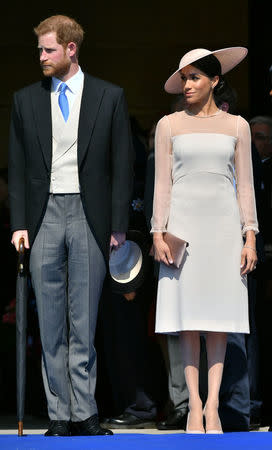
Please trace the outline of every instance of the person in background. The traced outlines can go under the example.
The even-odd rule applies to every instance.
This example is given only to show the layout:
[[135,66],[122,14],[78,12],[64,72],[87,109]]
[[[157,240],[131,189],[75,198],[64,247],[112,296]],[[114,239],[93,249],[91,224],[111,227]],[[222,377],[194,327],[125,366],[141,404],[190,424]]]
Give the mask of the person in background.
[[[162,372],[158,368],[155,343],[148,335],[148,315],[153,282],[150,266],[150,257],[143,257],[144,273],[138,286],[132,288],[133,282],[129,283],[128,287],[124,284],[120,284],[119,290],[110,282],[104,291],[101,299],[98,323],[99,327],[100,340],[103,345],[102,355],[104,362],[104,372],[109,382],[109,396],[112,400],[111,407],[105,408],[107,402],[102,398],[103,388],[99,382],[98,392],[105,411],[103,425],[113,429],[118,428],[124,429],[137,428],[154,428],[157,412],[157,404],[161,395],[158,391]],[[131,125],[133,144],[135,151],[133,190],[129,210],[129,230],[131,235],[135,234],[140,236],[144,245],[149,250],[151,243],[150,235],[146,225],[143,209],[143,203],[147,152],[146,151],[146,140],[143,132],[135,117],[131,117]]]
[[252,142],[253,142],[262,160],[270,159],[272,155],[272,150],[271,146],[272,142],[272,116],[256,116],[249,120],[251,130],[252,138]]
[[[180,346],[181,345],[179,336],[169,335],[159,335],[158,333],[157,338],[161,347],[166,369],[168,376],[168,388],[169,398],[166,407],[166,417],[162,418],[156,425],[159,430],[170,430],[185,429],[188,410],[188,402],[189,396],[184,373],[184,369],[181,357]],[[149,132],[148,139],[148,157],[147,161],[145,185],[144,202],[144,211],[148,228],[151,228],[150,223],[152,215],[155,171],[154,150],[154,141],[157,122],[152,125]],[[184,99],[183,95],[178,95],[171,104],[171,112],[184,110]],[[154,274],[157,282],[159,271],[159,264],[154,260]],[[155,289],[154,294],[157,294]]]
[[250,329],[250,335],[246,336],[246,341],[250,390],[250,429],[253,430],[259,428],[263,420],[262,408],[263,400],[266,396],[262,389],[263,366],[262,350],[264,346],[263,339],[264,330],[262,317],[264,308],[263,301],[267,283],[267,258],[265,252],[265,247],[269,246],[269,236],[271,236],[271,225],[271,209],[269,206],[269,182],[271,184],[271,160],[269,163],[272,147],[271,143],[272,133],[272,118],[268,116],[256,116],[249,121],[251,130],[252,142],[252,158],[256,206],[260,232],[256,237],[256,247],[259,261],[256,270],[248,276],[249,307]]
[[259,155],[261,162],[261,185],[260,200],[257,206],[258,210],[258,217],[266,250],[271,252],[272,248],[272,203],[271,199],[272,185],[272,117],[268,116],[256,116],[249,121],[252,135],[252,141]]
[[[257,415],[254,414],[253,421],[263,425],[271,424],[272,417],[271,410],[272,393],[271,384],[271,372],[266,355],[270,353],[272,336],[270,322],[272,312],[272,202],[272,117],[268,115],[259,115],[252,118],[250,122],[252,137],[252,151],[255,182],[259,186],[256,190],[256,202],[260,232],[259,247],[258,252],[261,257],[259,266],[256,274],[252,274],[252,278],[256,278],[257,288],[256,317],[257,323],[256,323],[259,341],[260,364],[256,362],[254,357],[251,365],[255,383],[253,393],[253,405],[257,406]],[[261,409],[256,401],[261,399]],[[272,90],[268,93],[272,97]],[[272,75],[272,66],[269,71]],[[256,373],[260,376],[256,379]],[[272,431],[271,425],[268,431]],[[256,242],[258,249],[258,238]]]
[[0,171],[0,246],[3,257],[3,262],[1,267],[0,276],[1,295],[0,298],[0,318],[3,315],[5,308],[15,297],[16,265],[17,258],[16,253],[11,247],[9,242],[10,230],[10,210],[8,202],[8,172],[6,168],[1,168]]

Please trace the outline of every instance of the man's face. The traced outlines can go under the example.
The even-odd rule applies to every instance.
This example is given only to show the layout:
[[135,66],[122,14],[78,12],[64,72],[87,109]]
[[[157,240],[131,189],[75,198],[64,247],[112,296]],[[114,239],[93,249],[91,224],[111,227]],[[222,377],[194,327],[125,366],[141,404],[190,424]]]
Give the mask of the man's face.
[[271,152],[271,147],[272,131],[269,125],[259,123],[261,124],[255,124],[251,126],[252,140],[256,147],[261,157],[265,157],[272,153]]
[[38,46],[40,57],[40,64],[44,75],[48,77],[52,77],[53,76],[60,79],[68,73],[71,65],[71,61],[68,55],[68,48],[65,49],[62,45],[57,42],[56,36],[56,32],[51,32],[40,36],[38,39]]

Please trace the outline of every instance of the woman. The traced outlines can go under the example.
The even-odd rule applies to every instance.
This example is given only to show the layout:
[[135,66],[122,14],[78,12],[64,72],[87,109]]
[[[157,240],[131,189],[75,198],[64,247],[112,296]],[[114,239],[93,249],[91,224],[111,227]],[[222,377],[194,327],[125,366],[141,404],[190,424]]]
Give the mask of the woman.
[[[155,143],[155,186],[152,225],[155,259],[160,262],[156,322],[156,333],[181,333],[181,348],[189,394],[189,413],[187,423],[187,433],[204,433],[203,414],[205,418],[206,433],[223,433],[218,413],[219,397],[228,332],[249,333],[247,287],[246,274],[253,270],[257,262],[255,235],[258,231],[254,194],[251,160],[250,131],[247,122],[242,118],[218,109],[220,91],[224,90],[223,74],[229,71],[247,55],[247,49],[240,47],[211,51],[204,49],[196,49],[189,52],[181,59],[179,69],[166,81],[165,90],[170,93],[183,93],[186,99],[186,110],[163,117],[157,125]],[[208,364],[208,396],[204,410],[199,394],[199,355],[200,351],[199,332],[205,332]],[[162,237],[166,230],[178,237],[189,242],[185,256],[179,269],[174,267],[170,250]]]

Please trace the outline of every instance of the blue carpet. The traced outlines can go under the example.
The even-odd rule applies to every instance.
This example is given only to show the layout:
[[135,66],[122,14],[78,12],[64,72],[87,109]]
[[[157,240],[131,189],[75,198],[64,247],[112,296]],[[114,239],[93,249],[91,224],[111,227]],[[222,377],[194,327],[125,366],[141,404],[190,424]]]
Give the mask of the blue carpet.
[[40,435],[30,435],[22,437],[18,437],[13,435],[0,435],[0,450],[52,450],[56,449],[65,450],[83,450],[87,449],[96,450],[178,450],[245,450],[272,450],[272,433],[264,432],[256,433],[227,433],[223,435],[192,435],[180,434],[158,435],[136,434],[117,434],[113,436],[103,437],[52,437],[46,438]]

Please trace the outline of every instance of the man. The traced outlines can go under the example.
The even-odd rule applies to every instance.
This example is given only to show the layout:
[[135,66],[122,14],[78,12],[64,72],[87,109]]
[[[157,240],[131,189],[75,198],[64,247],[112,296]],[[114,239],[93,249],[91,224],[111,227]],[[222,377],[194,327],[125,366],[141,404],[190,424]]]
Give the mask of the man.
[[257,149],[261,159],[267,158],[272,156],[272,150],[271,146],[272,140],[272,117],[268,116],[256,116],[250,120],[251,131],[252,135],[252,140]]
[[252,156],[255,194],[258,219],[260,232],[256,239],[256,243],[259,260],[258,269],[248,276],[249,306],[250,326],[251,332],[246,341],[247,345],[249,375],[251,395],[251,426],[255,424],[260,424],[265,412],[265,405],[267,403],[267,395],[263,395],[263,382],[262,353],[265,354],[265,347],[271,339],[264,334],[266,317],[271,317],[266,305],[272,303],[267,297],[271,283],[271,235],[272,216],[271,201],[272,155],[272,117],[268,116],[256,116],[250,120],[250,124],[252,137]]
[[[272,116],[255,116],[250,122],[253,146],[252,149],[257,154],[259,162],[258,172],[259,186],[259,190],[256,190],[256,202],[262,248],[262,257],[260,261],[259,268],[255,274],[257,286],[257,302],[256,306],[258,322],[257,332],[259,336],[261,352],[260,353],[260,364],[256,365],[256,355],[259,356],[258,352],[255,344],[254,353],[251,350],[252,357],[251,370],[254,376],[253,381],[255,381],[253,393],[254,395],[253,400],[256,405],[256,394],[262,401],[262,408],[259,415],[264,424],[267,420],[271,424],[271,399],[272,395],[271,386],[271,372],[267,363],[267,356],[271,351],[271,328],[270,326],[272,310],[271,306],[272,290],[272,224]],[[252,334],[248,337],[254,338],[254,328]],[[271,425],[269,431],[272,431]]]
[[[141,128],[134,117],[131,117],[131,125],[133,145],[135,152],[134,177],[132,200],[129,212],[129,231],[127,238],[139,244],[142,251],[143,260],[141,273],[133,280],[128,283],[113,283],[110,288],[101,299],[99,320],[100,320],[103,345],[102,353],[104,357],[106,371],[112,402],[112,409],[106,413],[107,417],[103,423],[113,429],[154,428],[154,422],[157,412],[155,401],[161,394],[160,373],[155,365],[157,353],[155,343],[148,337],[148,318],[150,306],[153,282],[148,253],[150,246],[150,237],[146,225],[145,217],[143,213],[143,202],[146,164],[146,149]],[[112,364],[113,358],[116,363]]]
[[94,396],[96,380],[96,352],[93,346],[98,305],[106,270],[110,247],[118,248],[124,243],[127,226],[133,162],[130,130],[125,99],[121,88],[83,73],[78,63],[78,54],[84,31],[75,20],[65,16],[52,16],[40,23],[34,30],[37,35],[41,66],[45,79],[15,93],[11,123],[9,166],[9,180],[12,232],[12,242],[18,251],[20,237],[24,238],[26,247],[30,249],[30,271],[36,297],[42,345],[42,372],[47,399],[50,424],[45,436],[90,435],[107,435],[113,432],[100,428]]
[[272,204],[271,200],[272,184],[272,117],[268,116],[257,116],[250,120],[250,124],[253,144],[257,150],[261,160],[260,169],[261,186],[259,198],[259,204],[257,204],[257,209],[260,226],[260,230],[263,236],[265,247],[271,250],[272,238],[271,228],[272,222]]

